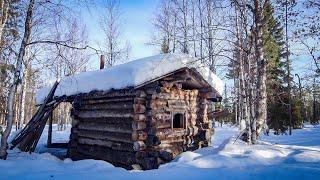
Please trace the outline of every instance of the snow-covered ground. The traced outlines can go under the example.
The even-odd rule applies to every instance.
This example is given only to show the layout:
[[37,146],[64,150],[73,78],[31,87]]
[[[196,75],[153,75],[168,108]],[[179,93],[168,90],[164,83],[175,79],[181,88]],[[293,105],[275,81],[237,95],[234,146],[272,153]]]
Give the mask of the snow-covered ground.
[[[31,154],[20,152],[16,150],[10,151],[7,161],[0,160],[0,179],[118,179],[205,179],[282,179],[320,179],[320,127],[307,126],[303,129],[293,131],[293,136],[288,136],[284,135],[276,136],[272,134],[269,136],[263,136],[259,144],[253,146],[249,146],[239,140],[235,142],[237,131],[236,127],[231,127],[225,126],[216,128],[216,132],[213,138],[213,147],[204,148],[193,152],[186,152],[182,154],[172,162],[161,166],[159,169],[147,171],[128,171],[121,168],[117,168],[107,162],[95,160],[91,160],[73,161],[69,159],[61,160],[48,153],[33,153]],[[54,130],[54,142],[59,142],[66,141],[69,137],[69,130],[59,132]],[[42,135],[37,152],[42,152],[45,150],[44,145],[46,141],[46,134]]]

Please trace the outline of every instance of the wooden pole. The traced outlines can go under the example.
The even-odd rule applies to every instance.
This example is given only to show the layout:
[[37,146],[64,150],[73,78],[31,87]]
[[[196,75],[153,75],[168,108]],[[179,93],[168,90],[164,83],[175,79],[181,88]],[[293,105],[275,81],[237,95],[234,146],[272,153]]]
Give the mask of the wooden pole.
[[52,130],[53,116],[53,112],[51,112],[49,118],[49,123],[48,136],[47,143],[47,147],[50,148],[52,144]]
[[106,56],[102,55],[100,57],[100,69],[104,69],[105,63],[105,57]]

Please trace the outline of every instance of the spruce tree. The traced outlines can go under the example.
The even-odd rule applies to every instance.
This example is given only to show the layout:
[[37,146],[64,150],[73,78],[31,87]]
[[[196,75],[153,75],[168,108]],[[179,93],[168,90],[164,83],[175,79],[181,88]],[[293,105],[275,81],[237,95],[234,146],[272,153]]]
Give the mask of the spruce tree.
[[285,45],[283,29],[279,21],[275,15],[274,8],[270,2],[266,7],[264,16],[267,23],[265,24],[267,25],[264,29],[264,34],[263,38],[264,42],[264,52],[268,63],[267,68],[267,80],[268,112],[268,125],[275,130],[279,130],[284,131],[287,129],[289,116],[287,112],[287,108],[288,98],[285,92],[286,92],[285,80],[286,76],[285,63]]

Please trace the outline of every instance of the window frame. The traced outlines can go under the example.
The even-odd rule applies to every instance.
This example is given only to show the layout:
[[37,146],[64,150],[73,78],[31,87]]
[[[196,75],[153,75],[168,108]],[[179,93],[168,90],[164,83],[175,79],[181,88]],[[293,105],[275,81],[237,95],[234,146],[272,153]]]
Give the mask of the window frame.
[[[186,122],[187,116],[186,118],[187,114],[185,111],[172,111],[171,114],[171,129],[174,130],[179,130],[186,129],[187,125],[187,120]],[[178,114],[181,114],[182,116],[182,127],[180,128],[174,128],[173,126],[174,116]]]

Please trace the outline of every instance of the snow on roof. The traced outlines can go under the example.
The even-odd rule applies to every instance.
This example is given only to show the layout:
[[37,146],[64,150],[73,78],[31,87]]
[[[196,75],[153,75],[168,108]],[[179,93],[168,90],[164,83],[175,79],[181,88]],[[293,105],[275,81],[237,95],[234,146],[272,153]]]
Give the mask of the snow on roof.
[[[69,76],[62,78],[55,92],[55,96],[61,96],[65,95],[69,96],[81,93],[88,93],[94,90],[102,90],[107,91],[113,89],[121,89],[132,86],[137,86],[154,79],[179,69],[186,67],[191,68],[195,68],[210,85],[217,90],[217,92],[222,96],[223,88],[223,81],[220,79],[206,67],[194,58],[185,54],[161,54],[157,55],[135,60],[106,69],[86,72],[81,73],[73,76]],[[45,98],[50,90],[51,86],[49,86],[38,90],[36,100],[39,105]]]

